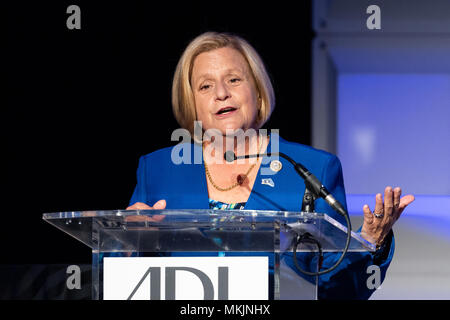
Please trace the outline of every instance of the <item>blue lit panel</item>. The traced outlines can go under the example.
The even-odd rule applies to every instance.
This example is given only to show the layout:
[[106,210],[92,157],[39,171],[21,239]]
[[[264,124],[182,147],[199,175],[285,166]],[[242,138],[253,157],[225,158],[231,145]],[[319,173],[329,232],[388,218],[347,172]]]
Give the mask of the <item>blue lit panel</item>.
[[450,195],[450,75],[446,74],[342,74],[338,77],[337,100],[337,152],[342,162],[347,194],[374,194],[383,190],[386,185],[401,186],[405,193],[412,193],[416,195]]

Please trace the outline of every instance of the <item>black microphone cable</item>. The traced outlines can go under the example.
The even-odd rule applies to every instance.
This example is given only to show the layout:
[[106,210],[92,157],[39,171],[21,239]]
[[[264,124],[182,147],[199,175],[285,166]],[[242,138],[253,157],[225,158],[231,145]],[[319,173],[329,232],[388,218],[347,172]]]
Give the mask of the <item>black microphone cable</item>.
[[[348,250],[350,244],[351,238],[351,225],[350,221],[348,214],[344,216],[346,220],[347,226],[347,236],[345,245],[342,253],[339,259],[334,265],[327,269],[322,271],[315,272],[311,272],[301,269],[298,263],[296,255],[297,251],[297,247],[300,243],[304,242],[314,242],[309,239],[306,241],[304,237],[300,236],[297,237],[297,240],[293,248],[293,257],[294,263],[297,269],[302,273],[311,276],[316,276],[331,272],[332,271],[337,268],[337,266],[341,263],[345,256]],[[319,253],[319,270],[320,270],[323,260],[322,250],[319,243],[318,247]],[[314,239],[317,243],[319,242],[315,239]]]
[[[293,249],[293,257],[296,268],[302,273],[311,276],[317,276],[331,272],[342,262],[348,250],[350,244],[352,228],[348,213],[344,208],[328,191],[313,174],[308,171],[304,166],[298,163],[283,153],[270,153],[250,155],[240,156],[236,156],[233,151],[228,151],[224,153],[224,158],[228,163],[238,159],[255,158],[266,156],[270,157],[274,155],[283,157],[291,163],[298,174],[304,179],[306,187],[318,197],[322,197],[334,210],[345,218],[347,226],[347,236],[345,245],[342,254],[335,264],[326,270],[320,271],[320,268],[323,260],[322,249],[319,242],[309,234],[297,235],[297,237]],[[298,264],[296,254],[298,245],[303,242],[311,242],[317,245],[319,253],[319,271],[313,272],[303,270]]]

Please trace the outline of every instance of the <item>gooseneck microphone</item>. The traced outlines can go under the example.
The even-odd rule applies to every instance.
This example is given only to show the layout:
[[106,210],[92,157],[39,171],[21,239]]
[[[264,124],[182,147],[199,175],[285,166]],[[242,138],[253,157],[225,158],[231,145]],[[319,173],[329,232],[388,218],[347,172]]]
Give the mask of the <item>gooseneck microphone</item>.
[[[316,198],[320,197],[324,199],[334,210],[345,218],[347,225],[347,237],[345,246],[342,255],[333,266],[323,271],[313,272],[304,271],[299,266],[296,257],[296,252],[298,244],[305,238],[304,235],[298,236],[297,241],[293,249],[294,257],[294,262],[296,266],[302,273],[313,276],[325,274],[335,269],[340,264],[348,250],[351,238],[351,231],[352,229],[350,220],[348,214],[340,202],[333,197],[333,196],[319,180],[306,168],[301,164],[296,162],[291,158],[285,154],[280,152],[238,156],[237,157],[233,151],[228,151],[224,153],[224,159],[228,162],[232,162],[239,159],[256,158],[267,156],[279,156],[287,160],[293,165],[296,172],[303,178],[306,188],[312,192]],[[321,252],[321,248],[317,240],[313,239],[318,244],[319,252]],[[311,240],[311,235],[308,235],[307,239]]]
[[311,172],[307,169],[301,164],[296,162],[285,154],[283,153],[271,153],[248,155],[240,156],[236,156],[233,151],[228,151],[224,153],[224,159],[228,162],[232,162],[238,159],[255,158],[265,156],[269,156],[269,157],[273,155],[282,157],[289,161],[294,167],[297,173],[304,179],[306,188],[312,191],[316,196],[324,199],[335,211],[344,216],[348,215],[347,214],[344,208]]

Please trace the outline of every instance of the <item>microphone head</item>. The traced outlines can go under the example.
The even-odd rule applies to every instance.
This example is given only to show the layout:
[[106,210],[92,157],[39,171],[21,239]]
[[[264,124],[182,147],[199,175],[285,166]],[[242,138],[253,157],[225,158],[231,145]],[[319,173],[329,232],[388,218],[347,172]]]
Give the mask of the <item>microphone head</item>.
[[224,159],[228,162],[232,162],[236,160],[236,157],[234,152],[232,151],[228,151],[224,153]]

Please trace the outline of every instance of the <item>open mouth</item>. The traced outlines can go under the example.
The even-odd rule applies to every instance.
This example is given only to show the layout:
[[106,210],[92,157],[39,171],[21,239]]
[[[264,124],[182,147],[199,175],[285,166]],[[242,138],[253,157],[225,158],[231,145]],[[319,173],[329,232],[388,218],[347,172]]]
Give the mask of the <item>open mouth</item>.
[[221,108],[216,114],[217,115],[224,115],[232,112],[236,110],[238,108],[230,107],[223,107],[225,108]]

